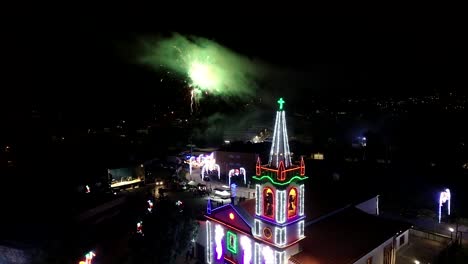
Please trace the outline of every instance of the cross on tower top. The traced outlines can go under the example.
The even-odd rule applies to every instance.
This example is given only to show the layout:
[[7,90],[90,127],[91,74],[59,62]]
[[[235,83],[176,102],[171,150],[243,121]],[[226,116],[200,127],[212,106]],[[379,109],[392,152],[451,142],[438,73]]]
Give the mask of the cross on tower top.
[[277,102],[279,105],[279,110],[283,110],[283,104],[286,102],[282,99],[284,98],[280,98]]

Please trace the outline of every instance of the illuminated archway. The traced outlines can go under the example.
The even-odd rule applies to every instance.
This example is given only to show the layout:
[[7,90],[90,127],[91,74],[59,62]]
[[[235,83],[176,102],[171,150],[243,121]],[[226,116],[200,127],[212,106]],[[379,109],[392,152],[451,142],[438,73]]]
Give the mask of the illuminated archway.
[[269,218],[274,219],[275,207],[275,202],[274,204],[275,199],[274,198],[274,194],[273,190],[267,187],[263,189],[263,215]]
[[297,214],[297,192],[296,188],[292,188],[289,190],[288,197],[288,207],[287,205],[288,218],[291,218],[296,216]]

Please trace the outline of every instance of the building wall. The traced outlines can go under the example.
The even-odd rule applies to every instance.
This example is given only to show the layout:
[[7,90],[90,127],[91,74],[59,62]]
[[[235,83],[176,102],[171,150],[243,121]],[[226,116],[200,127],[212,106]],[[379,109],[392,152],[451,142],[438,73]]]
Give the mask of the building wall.
[[392,237],[370,252],[358,260],[359,261],[354,262],[354,264],[367,264],[367,260],[371,257],[372,257],[372,264],[382,264],[384,259],[384,248],[389,245],[393,244],[393,237]]
[[374,215],[378,215],[378,211],[379,195],[375,196],[370,199],[361,203],[357,204],[355,207],[369,214]]
[[[255,240],[250,236],[236,230],[231,229],[221,224],[214,221],[205,221],[205,223],[200,226],[199,235],[197,241],[200,245],[204,245],[205,249],[205,263],[218,264],[225,264],[225,257],[236,263],[244,263],[244,258],[248,250],[250,253],[250,262],[253,263],[254,254],[254,250]],[[222,254],[218,260],[217,258],[217,253],[216,249],[217,245],[216,238],[216,232],[217,226],[222,227],[223,235],[221,239],[221,244]],[[228,248],[228,232],[234,235],[235,239],[234,246],[236,253],[231,252]],[[242,247],[247,244],[242,244],[242,241],[246,236],[251,245],[246,250]],[[211,238],[211,246],[206,246],[208,242],[208,238]],[[207,231],[210,229],[210,232]],[[210,226],[208,230],[208,226]]]
[[[408,244],[409,234],[409,230],[404,231],[401,235],[397,236],[396,241],[396,250],[398,251],[401,247],[406,245]],[[400,244],[401,237],[404,237],[404,243],[402,244]]]

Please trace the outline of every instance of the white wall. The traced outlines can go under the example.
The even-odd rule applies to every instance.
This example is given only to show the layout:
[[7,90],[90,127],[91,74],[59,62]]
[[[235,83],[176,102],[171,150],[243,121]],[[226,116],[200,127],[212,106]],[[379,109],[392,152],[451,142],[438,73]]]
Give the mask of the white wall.
[[374,215],[378,215],[377,208],[378,210],[378,205],[379,195],[375,196],[370,199],[361,203],[356,205],[355,207],[369,214]]
[[374,264],[382,264],[383,262],[384,253],[384,249],[387,245],[392,244],[393,240],[393,237],[392,237],[382,244],[361,258],[357,261],[353,263],[356,264],[366,264],[367,259],[372,256],[373,257],[372,262]]
[[[409,230],[407,230],[404,232],[396,238],[396,250],[398,250],[403,246],[408,244],[409,234]],[[405,238],[404,244],[400,245],[400,239],[403,235]]]

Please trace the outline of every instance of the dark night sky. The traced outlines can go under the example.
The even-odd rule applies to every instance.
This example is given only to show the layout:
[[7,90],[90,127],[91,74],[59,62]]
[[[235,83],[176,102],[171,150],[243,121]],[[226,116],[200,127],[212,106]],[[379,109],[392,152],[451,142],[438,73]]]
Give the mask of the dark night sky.
[[466,90],[466,47],[461,29],[461,20],[454,16],[432,13],[423,17],[410,14],[407,19],[399,16],[380,18],[378,14],[371,17],[351,16],[315,17],[315,14],[305,11],[282,16],[268,15],[251,10],[232,16],[218,13],[214,16],[177,12],[166,14],[165,10],[151,9],[144,12],[130,8],[125,12],[81,12],[38,14],[18,24],[21,30],[11,30],[6,50],[6,61],[9,65],[6,76],[15,82],[5,91],[14,93],[13,103],[31,100],[63,105],[99,105],[104,108],[130,98],[138,99],[137,94],[151,88],[154,78],[153,73],[128,63],[128,59],[135,56],[135,45],[142,36],[175,31],[210,38],[242,54],[263,60],[287,71],[294,72],[298,87],[307,87],[306,93],[325,95],[337,95],[424,94],[451,89]]

